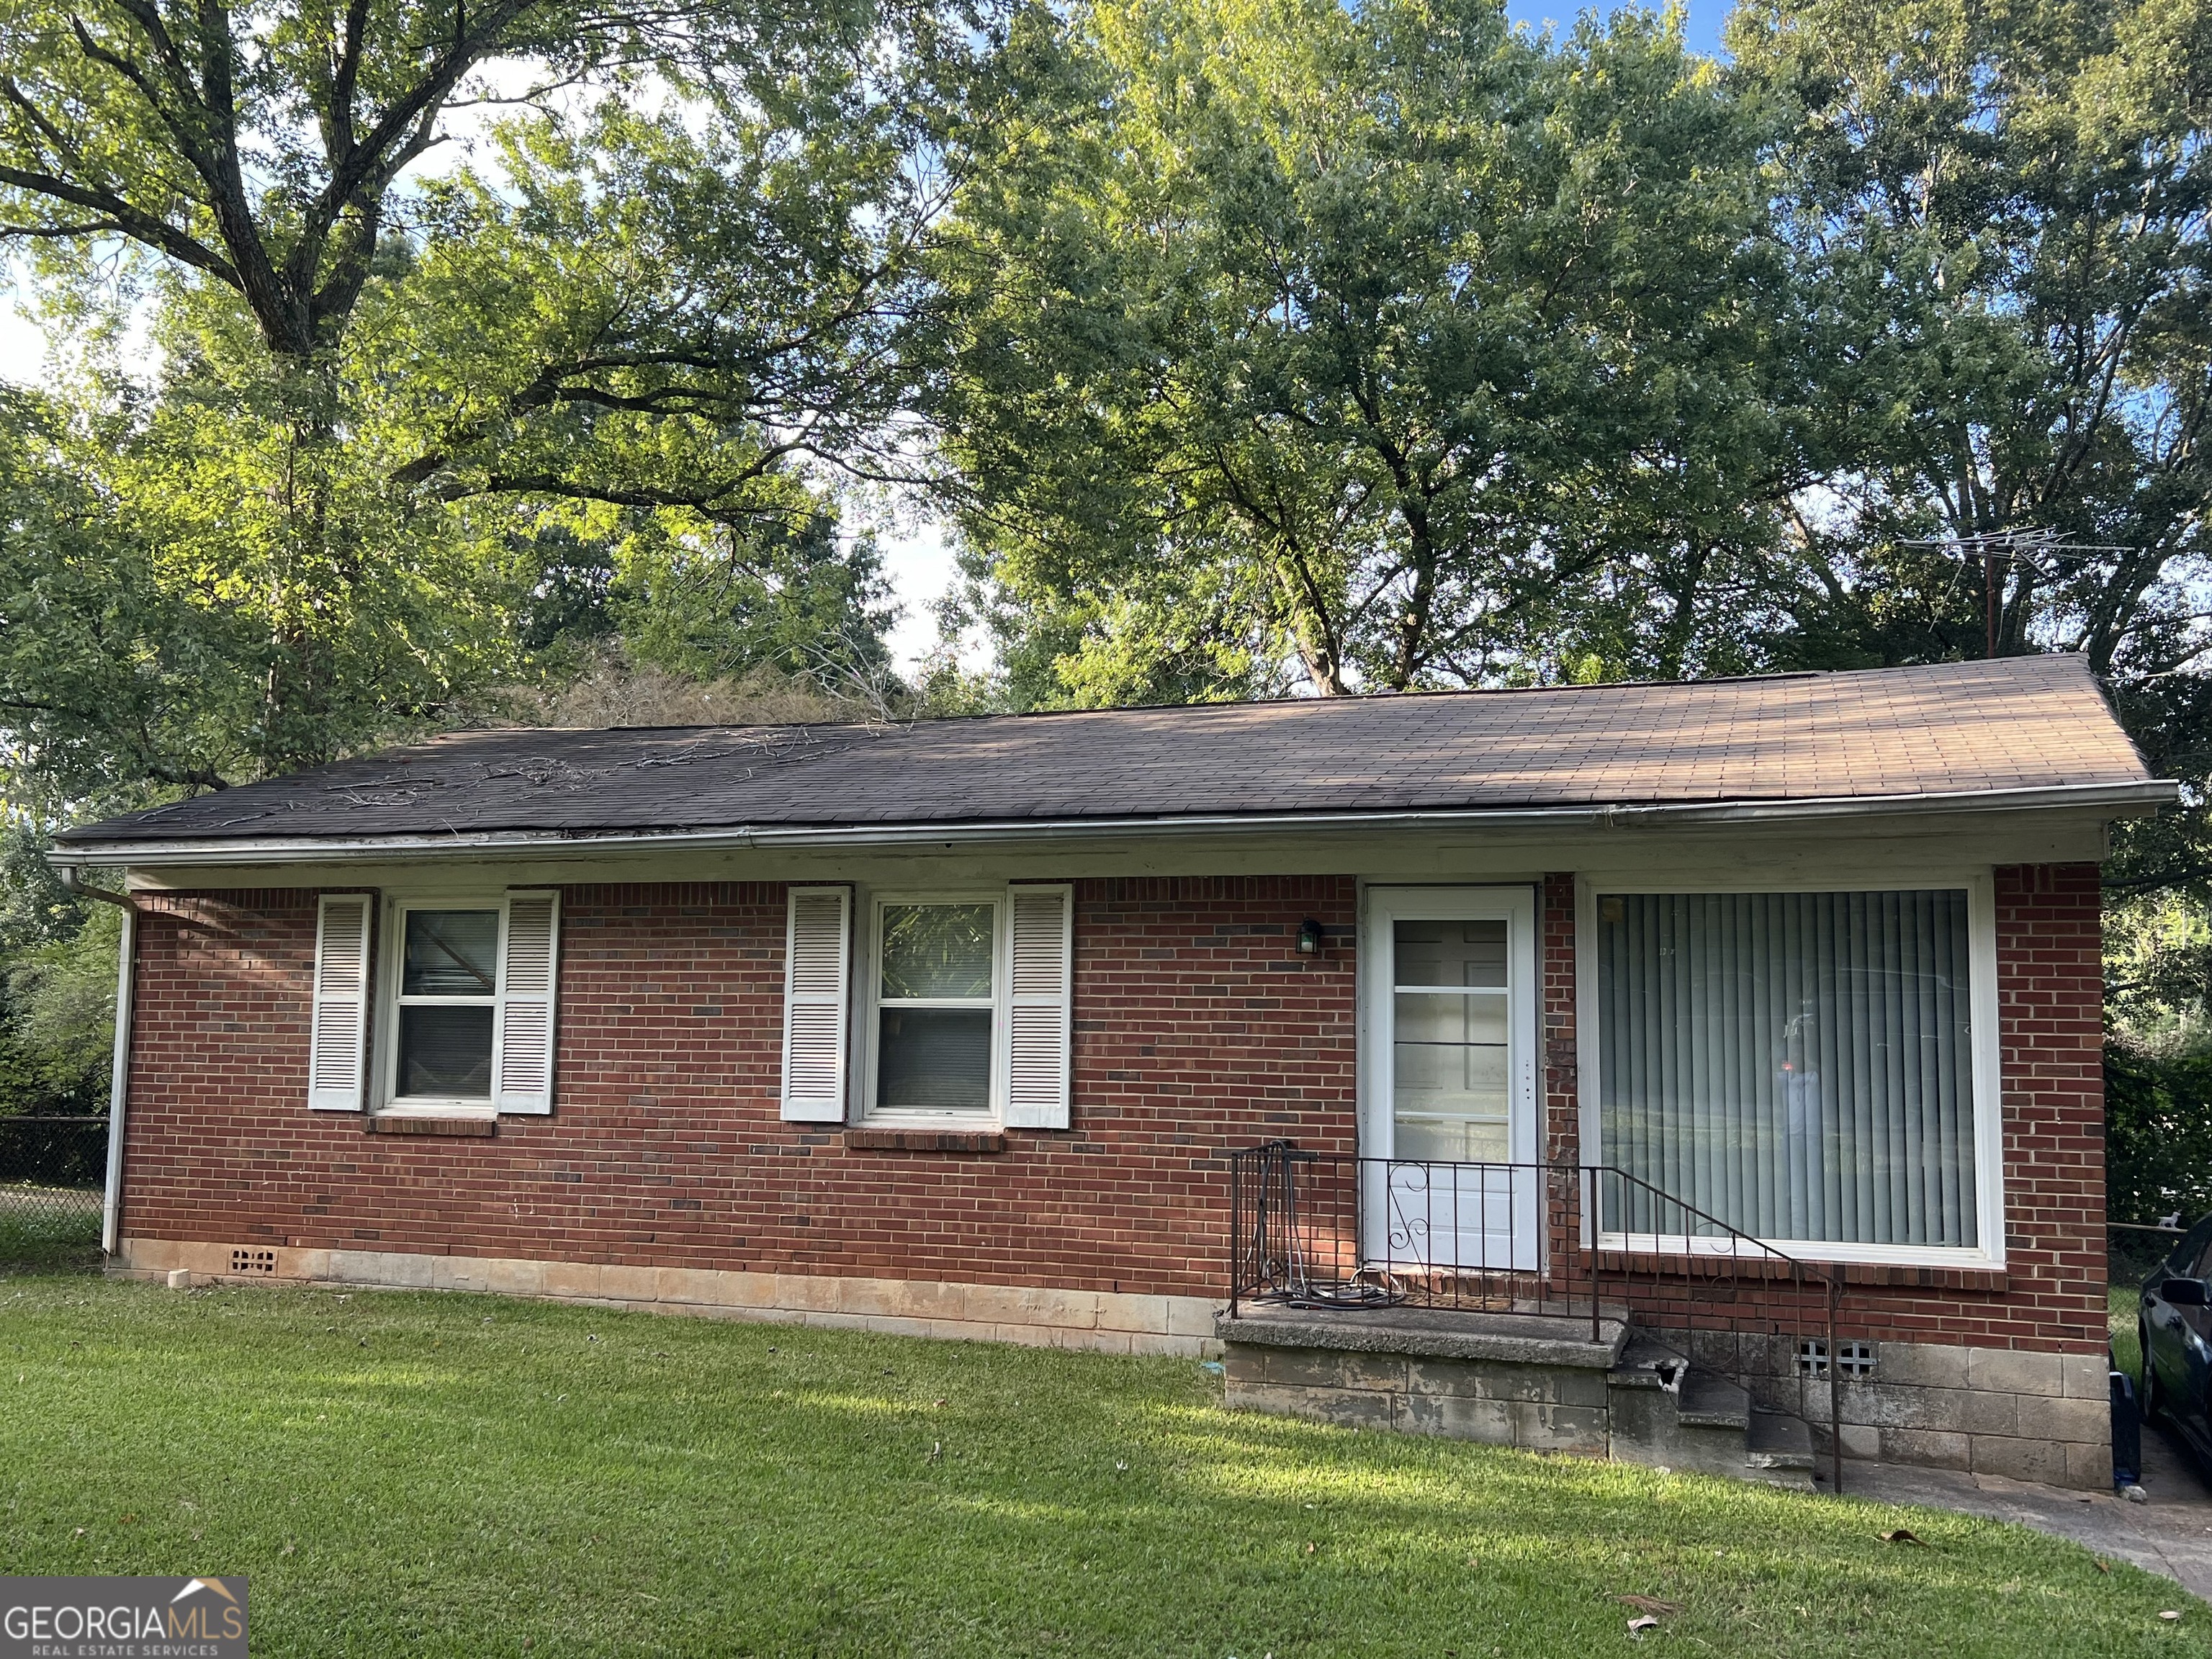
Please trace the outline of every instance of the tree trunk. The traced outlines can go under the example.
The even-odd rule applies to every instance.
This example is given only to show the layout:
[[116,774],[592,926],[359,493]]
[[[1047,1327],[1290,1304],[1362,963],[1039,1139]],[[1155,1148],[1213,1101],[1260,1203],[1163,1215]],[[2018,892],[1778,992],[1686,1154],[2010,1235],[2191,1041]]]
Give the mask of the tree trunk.
[[1425,501],[1415,497],[1402,508],[1408,534],[1410,562],[1413,573],[1413,585],[1406,608],[1393,629],[1396,637],[1389,682],[1391,690],[1408,690],[1425,665],[1427,641],[1434,611],[1438,555]]
[[1666,586],[1674,602],[1657,666],[1659,678],[1670,681],[1681,678],[1687,646],[1695,629],[1697,599],[1710,559],[1710,550],[1701,543],[1694,547],[1680,582]]

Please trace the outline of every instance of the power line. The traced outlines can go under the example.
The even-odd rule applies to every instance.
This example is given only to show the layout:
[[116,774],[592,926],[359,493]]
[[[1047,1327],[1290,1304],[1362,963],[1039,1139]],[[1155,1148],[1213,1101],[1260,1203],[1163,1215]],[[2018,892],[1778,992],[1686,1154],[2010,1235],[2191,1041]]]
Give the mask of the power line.
[[2086,562],[2092,559],[2139,551],[2134,545],[2069,540],[2054,527],[2033,528],[1978,532],[1939,538],[1907,538],[1899,545],[1951,552],[1964,560],[1978,560],[1982,565],[1984,592],[1985,655],[1993,659],[1997,654],[1999,624],[1997,568],[2000,562],[2020,562],[2040,574],[2046,574],[2039,560],[2049,559],[2062,562]]

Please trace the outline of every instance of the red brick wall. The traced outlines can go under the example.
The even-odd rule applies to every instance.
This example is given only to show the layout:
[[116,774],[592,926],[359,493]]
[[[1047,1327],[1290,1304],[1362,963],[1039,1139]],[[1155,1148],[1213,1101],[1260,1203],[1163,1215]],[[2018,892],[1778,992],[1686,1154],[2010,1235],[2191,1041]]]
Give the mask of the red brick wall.
[[[852,1151],[835,1129],[777,1120],[785,899],[780,885],[580,886],[565,890],[556,1111],[550,1119],[503,1117],[495,1139],[370,1137],[355,1115],[309,1113],[304,1103],[316,896],[310,891],[206,894],[149,903],[141,923],[123,1231],[132,1237],[883,1276],[1206,1295],[1221,1281],[1226,1228],[1224,1148],[1274,1135],[1348,1150],[1354,1097],[1354,882],[1346,878],[1092,880],[1077,884],[1074,1127],[1067,1133],[1010,1132],[1003,1155],[959,1156]],[[1295,955],[1296,930],[1310,915],[1328,931],[1319,958]]]
[[1570,872],[1547,875],[1540,895],[1540,955],[1542,987],[1542,1097],[1547,1130],[1545,1156],[1554,1164],[1580,1163],[1580,1112],[1577,1024],[1576,931],[1577,925],[1576,878]]
[[2101,897],[2099,866],[2078,864],[1999,867],[1996,873],[2001,1038],[2005,1057],[2003,1092],[2009,1290],[2008,1316],[1985,1328],[2019,1347],[2102,1349],[2108,1340],[2103,1122]]
[[[1324,1152],[1353,1149],[1355,884],[1348,878],[1092,879],[1077,884],[1074,1127],[1067,1133],[1010,1132],[1004,1155],[954,1156],[848,1150],[835,1129],[777,1121],[784,896],[773,884],[574,888],[565,892],[556,1110],[550,1119],[505,1118],[491,1140],[368,1137],[351,1115],[309,1114],[304,1104],[315,896],[308,892],[225,893],[149,902],[142,921],[123,1231],[130,1237],[889,1276],[1200,1294],[1218,1291],[1226,1223],[1223,1149],[1279,1135]],[[2009,1248],[2003,1273],[1856,1269],[1844,1316],[1851,1335],[2090,1352],[2105,1342],[2099,876],[2094,865],[2001,868],[1996,882]],[[1543,1084],[1553,1156],[1571,1159],[1577,1146],[1572,877],[1554,874],[1543,885]],[[1329,932],[1320,958],[1295,955],[1295,931],[1310,915]],[[1662,1292],[1644,1309],[1660,1323],[1676,1300]]]

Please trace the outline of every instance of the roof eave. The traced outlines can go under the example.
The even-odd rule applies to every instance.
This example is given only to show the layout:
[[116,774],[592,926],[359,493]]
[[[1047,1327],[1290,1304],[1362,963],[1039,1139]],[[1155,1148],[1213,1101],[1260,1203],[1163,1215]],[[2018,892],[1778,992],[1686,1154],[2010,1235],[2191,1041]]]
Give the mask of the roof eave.
[[2180,786],[2172,780],[2140,780],[2002,790],[1785,799],[1537,807],[1266,813],[820,826],[749,826],[608,832],[493,831],[337,837],[70,841],[46,854],[56,866],[257,865],[356,862],[397,858],[499,855],[535,860],[651,848],[699,850],[991,842],[1300,831],[1364,831],[1395,829],[1559,829],[1746,823],[1942,813],[2013,812],[2041,810],[2102,810],[2115,817],[2141,815],[2179,800]]

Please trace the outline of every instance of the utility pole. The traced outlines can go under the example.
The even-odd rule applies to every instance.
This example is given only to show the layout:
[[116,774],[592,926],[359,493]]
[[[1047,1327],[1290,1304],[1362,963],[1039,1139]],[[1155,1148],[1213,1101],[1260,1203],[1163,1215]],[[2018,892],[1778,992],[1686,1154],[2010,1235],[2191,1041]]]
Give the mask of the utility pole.
[[1993,659],[1997,656],[2000,613],[1996,571],[1997,557],[1994,551],[1984,552],[1983,559],[1984,585],[1985,659]]
[[1994,659],[1999,653],[2003,589],[1999,569],[2018,561],[2040,574],[2045,574],[2038,559],[2046,556],[2065,558],[2093,557],[2132,552],[2134,548],[2123,544],[2069,541],[2055,528],[2035,528],[1980,532],[1948,538],[1905,539],[1899,545],[1936,550],[1980,563],[1984,584],[1985,658]]

